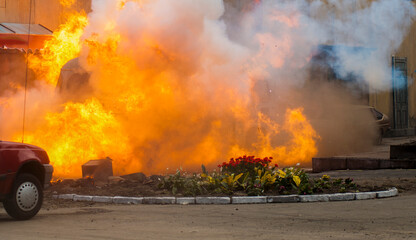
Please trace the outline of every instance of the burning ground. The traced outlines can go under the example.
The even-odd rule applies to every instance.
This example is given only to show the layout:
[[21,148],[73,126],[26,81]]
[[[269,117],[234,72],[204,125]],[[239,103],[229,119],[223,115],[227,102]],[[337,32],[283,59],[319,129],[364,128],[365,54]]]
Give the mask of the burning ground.
[[[308,166],[313,156],[343,152],[370,146],[374,129],[370,128],[354,133],[349,113],[339,106],[353,103],[354,99],[335,86],[316,79],[310,80],[309,64],[318,46],[330,42],[337,44],[356,43],[376,50],[369,55],[366,68],[354,65],[354,55],[344,51],[337,53],[342,61],[340,74],[353,72],[360,76],[363,84],[371,83],[373,89],[385,89],[387,62],[383,58],[400,45],[401,38],[406,32],[415,13],[411,3],[404,1],[376,1],[370,4],[361,4],[360,9],[328,25],[326,16],[318,14],[327,6],[322,1],[255,1],[237,10],[231,1],[212,0],[199,1],[92,0],[92,13],[87,14],[75,12],[67,16],[67,22],[59,28],[40,54],[28,56],[29,66],[37,77],[33,87],[28,89],[24,141],[46,148],[55,169],[55,177],[80,177],[81,165],[91,159],[111,157],[116,175],[134,172],[164,173],[180,168],[191,170],[199,169],[202,164],[212,168],[226,159],[242,155],[271,156],[282,166],[300,163]],[[1,95],[1,119],[9,119],[1,127],[1,138],[22,141],[22,108],[25,95],[22,86],[14,86],[13,90]],[[385,24],[368,33],[364,31],[391,11],[395,11]],[[391,26],[399,26],[394,39],[389,39]],[[334,5],[342,10],[348,2]],[[60,1],[67,7],[74,1]],[[356,27],[357,19],[364,24]],[[363,114],[362,119],[371,117]],[[353,25],[358,31],[351,31]]]

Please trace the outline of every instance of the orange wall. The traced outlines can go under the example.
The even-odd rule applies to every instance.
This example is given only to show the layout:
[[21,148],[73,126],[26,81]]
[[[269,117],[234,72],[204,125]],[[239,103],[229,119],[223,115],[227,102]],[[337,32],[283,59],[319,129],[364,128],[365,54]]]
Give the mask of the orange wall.
[[[0,22],[29,23],[29,15],[31,19],[31,23],[37,24],[41,24],[49,29],[54,30],[64,21],[65,17],[65,13],[75,10],[79,11],[83,10],[87,12],[91,11],[91,0],[77,0],[75,4],[70,8],[65,8],[60,5],[59,0],[0,0]],[[32,8],[30,8],[30,3],[32,3]]]

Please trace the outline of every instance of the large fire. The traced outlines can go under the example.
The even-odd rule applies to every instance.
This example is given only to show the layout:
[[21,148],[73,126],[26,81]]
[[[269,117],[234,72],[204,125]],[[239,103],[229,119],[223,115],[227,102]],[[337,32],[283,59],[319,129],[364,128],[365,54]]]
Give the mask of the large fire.
[[[92,13],[89,20],[82,14],[74,14],[55,32],[52,40],[47,42],[41,55],[29,57],[30,67],[51,86],[56,86],[61,69],[68,60],[78,57],[81,69],[89,76],[89,81],[80,85],[79,89],[89,87],[89,91],[81,96],[76,91],[61,100],[59,107],[51,108],[25,135],[25,141],[42,147],[46,149],[55,168],[55,177],[79,177],[82,164],[89,160],[108,157],[113,158],[113,166],[117,175],[140,171],[148,173],[161,173],[179,168],[197,170],[202,164],[213,167],[229,158],[247,154],[263,157],[272,156],[279,165],[294,165],[298,163],[310,163],[312,157],[317,154],[316,141],[318,136],[304,115],[302,108],[273,109],[272,113],[267,114],[260,112],[252,86],[255,80],[245,67],[250,58],[247,50],[224,38],[224,28],[216,22],[222,11],[215,9],[207,17],[194,12],[184,16],[172,3],[171,9],[163,9],[159,1],[107,1],[106,16],[97,16],[101,13]],[[290,41],[284,40],[278,53],[286,54],[291,51]],[[283,19],[276,20],[285,22],[292,27],[296,27],[296,19]],[[158,18],[164,11],[169,11],[169,20]],[[275,60],[273,64],[281,66],[284,57]],[[201,4],[188,1],[191,7]],[[258,35],[259,41],[268,35]],[[69,4],[74,1],[60,1]]]

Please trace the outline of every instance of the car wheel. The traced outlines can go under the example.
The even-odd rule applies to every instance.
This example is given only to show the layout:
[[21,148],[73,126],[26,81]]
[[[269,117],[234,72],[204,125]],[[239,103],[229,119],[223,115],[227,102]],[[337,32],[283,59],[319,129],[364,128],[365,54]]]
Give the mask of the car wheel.
[[4,207],[7,213],[12,217],[18,220],[26,220],[31,218],[37,214],[40,209],[42,205],[43,199],[43,191],[42,186],[37,178],[31,174],[19,174],[17,177],[13,186],[12,194],[3,202]]

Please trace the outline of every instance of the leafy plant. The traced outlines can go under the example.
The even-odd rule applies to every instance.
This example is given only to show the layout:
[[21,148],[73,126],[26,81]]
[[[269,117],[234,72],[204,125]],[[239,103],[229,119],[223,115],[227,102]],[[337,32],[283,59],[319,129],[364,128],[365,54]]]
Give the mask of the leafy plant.
[[200,177],[199,177],[195,174],[191,177],[187,177],[182,174],[180,170],[178,170],[175,174],[164,177],[161,181],[159,185],[159,188],[166,189],[170,191],[174,195],[181,193],[186,196],[194,196],[199,195],[205,192],[202,185],[200,184],[201,180]]

